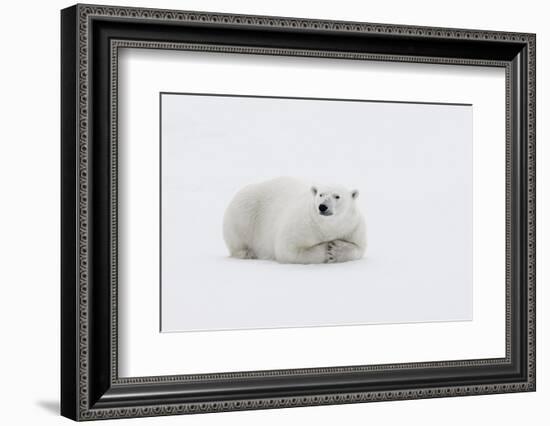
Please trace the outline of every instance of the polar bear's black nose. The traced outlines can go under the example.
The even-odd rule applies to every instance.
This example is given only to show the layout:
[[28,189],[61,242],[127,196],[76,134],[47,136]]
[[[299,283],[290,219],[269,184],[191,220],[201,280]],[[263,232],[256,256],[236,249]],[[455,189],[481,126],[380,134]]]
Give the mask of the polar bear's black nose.
[[328,208],[326,205],[322,204],[319,205],[319,209],[321,212],[325,212]]

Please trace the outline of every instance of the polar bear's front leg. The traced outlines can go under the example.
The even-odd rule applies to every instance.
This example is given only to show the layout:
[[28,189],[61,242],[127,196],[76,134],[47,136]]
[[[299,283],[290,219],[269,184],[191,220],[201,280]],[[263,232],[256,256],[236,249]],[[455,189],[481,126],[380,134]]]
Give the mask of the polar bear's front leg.
[[281,246],[277,248],[276,255],[276,260],[281,263],[306,264],[315,264],[326,263],[328,260],[328,248],[327,243],[321,243],[311,247],[303,248],[294,247],[288,245],[284,247]]
[[335,240],[327,243],[328,247],[328,262],[333,263],[350,261],[359,259],[364,255],[364,250],[358,245],[352,242],[347,241],[343,240]]

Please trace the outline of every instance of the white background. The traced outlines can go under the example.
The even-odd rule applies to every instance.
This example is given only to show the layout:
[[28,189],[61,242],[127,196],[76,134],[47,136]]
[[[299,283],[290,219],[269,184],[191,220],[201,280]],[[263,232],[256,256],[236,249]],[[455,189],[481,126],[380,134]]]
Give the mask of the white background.
[[[239,329],[437,321],[468,321],[472,319],[473,241],[473,195],[472,106],[203,96],[163,94],[162,99],[162,331]],[[230,258],[222,237],[222,220],[225,209],[236,192],[245,186],[279,176],[295,176],[317,185],[336,183],[361,192],[355,203],[367,218],[368,247],[366,256],[358,261],[329,265],[283,265],[270,261],[246,261]],[[497,239],[495,251],[500,251],[502,268],[504,245]],[[154,140],[149,144],[157,147],[158,141]]]
[[[29,2],[4,4],[3,15],[7,18],[0,29],[3,42],[3,57],[0,82],[2,111],[0,167],[3,202],[0,211],[1,284],[0,311],[3,340],[0,367],[1,379],[2,421],[7,424],[69,424],[68,420],[57,417],[59,385],[59,59],[59,9],[71,4],[63,1]],[[550,165],[550,152],[544,145],[549,133],[542,117],[550,115],[548,85],[543,78],[550,73],[548,46],[550,36],[543,1],[465,1],[450,4],[434,1],[355,2],[343,0],[337,2],[263,1],[134,1],[131,5],[307,17],[534,32],[538,32],[538,149],[537,153],[538,271],[538,391],[534,394],[520,394],[293,409],[118,421],[127,424],[248,425],[311,424],[382,424],[463,425],[488,420],[501,425],[544,424],[543,414],[547,414],[547,402],[550,397],[550,370],[547,366],[550,303],[548,289],[548,229],[544,217],[548,215],[548,172],[544,169]]]

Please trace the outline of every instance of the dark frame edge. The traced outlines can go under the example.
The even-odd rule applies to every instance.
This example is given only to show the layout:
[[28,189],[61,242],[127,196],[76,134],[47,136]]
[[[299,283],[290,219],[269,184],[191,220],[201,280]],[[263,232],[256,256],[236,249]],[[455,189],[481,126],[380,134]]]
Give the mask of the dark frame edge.
[[536,375],[537,371],[536,365],[537,359],[536,345],[537,339],[536,334],[537,330],[536,323],[536,313],[537,309],[536,298],[536,238],[536,171],[536,116],[536,79],[537,81],[536,72],[536,49],[537,37],[535,33],[531,33],[529,36],[528,46],[531,50],[533,75],[530,77],[532,81],[532,92],[529,96],[532,102],[529,112],[533,116],[527,119],[531,119],[532,133],[527,136],[532,138],[532,148],[531,153],[532,157],[532,182],[528,183],[532,192],[532,212],[531,217],[532,223],[528,226],[532,233],[532,257],[531,270],[527,272],[532,275],[532,283],[533,287],[532,292],[532,307],[533,311],[532,316],[531,332],[533,333],[533,343],[535,347],[533,351],[532,370],[533,376],[532,383],[534,392],[536,391],[537,383]]
[[77,329],[78,318],[77,299],[77,247],[76,243],[77,227],[77,160],[77,64],[78,38],[77,34],[78,16],[78,5],[61,10],[61,79],[60,83],[61,91],[61,177],[61,303],[61,393],[60,414],[73,420],[78,420],[79,415],[78,404],[78,389],[77,370],[78,366]]
[[511,63],[511,99],[511,115],[514,126],[511,130],[512,152],[511,177],[512,181],[512,224],[511,239],[512,243],[513,275],[512,280],[519,284],[514,287],[513,299],[516,305],[513,311],[512,325],[514,329],[512,335],[515,340],[511,345],[515,351],[513,358],[518,360],[522,379],[527,385],[527,392],[536,392],[536,324],[535,319],[536,281],[535,277],[536,263],[535,240],[536,236],[535,179],[536,133],[535,129],[536,109],[536,77],[535,73],[536,51],[536,34],[529,34],[526,42]]
[[[76,2],[73,7],[84,8],[101,8],[109,10],[122,9],[136,9],[148,11],[152,14],[159,13],[174,13],[181,12],[193,14],[199,16],[220,16],[241,19],[239,25],[245,27],[252,27],[257,25],[252,22],[247,22],[247,18],[267,19],[280,22],[285,21],[290,21],[296,23],[306,21],[322,23],[330,23],[342,26],[341,30],[344,32],[350,31],[345,26],[364,25],[365,21],[332,19],[328,18],[310,17],[296,17],[280,15],[250,14],[243,14],[235,12],[227,12],[186,9],[181,10],[169,8],[110,5]],[[424,37],[436,37],[437,30],[443,33],[450,31],[463,31],[482,34],[492,34],[499,35],[506,31],[494,30],[488,30],[481,28],[457,27],[446,27],[426,25],[414,25],[401,22],[392,23],[372,22],[367,23],[375,28],[396,27],[405,27],[409,28],[431,30],[434,34],[420,34]],[[536,33],[522,31],[520,32],[509,32],[520,36],[524,36],[530,39],[535,39]],[[226,26],[227,22],[219,21],[217,25],[222,26]],[[300,31],[300,26],[295,27],[285,29]],[[415,33],[410,35],[412,37],[419,35]],[[228,25],[235,26],[235,21]],[[398,34],[392,34],[396,36],[401,36]]]

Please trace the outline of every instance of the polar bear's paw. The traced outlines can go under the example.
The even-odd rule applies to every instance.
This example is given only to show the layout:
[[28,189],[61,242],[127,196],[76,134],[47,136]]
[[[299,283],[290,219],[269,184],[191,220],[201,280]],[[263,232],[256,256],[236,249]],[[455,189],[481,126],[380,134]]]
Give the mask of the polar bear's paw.
[[238,250],[232,253],[232,257],[234,257],[240,259],[255,259],[257,258],[255,254],[251,249],[246,248],[244,249]]
[[340,240],[335,240],[327,243],[327,263],[332,263],[343,262],[351,260],[354,258],[354,253],[356,249],[355,245],[346,241]]

